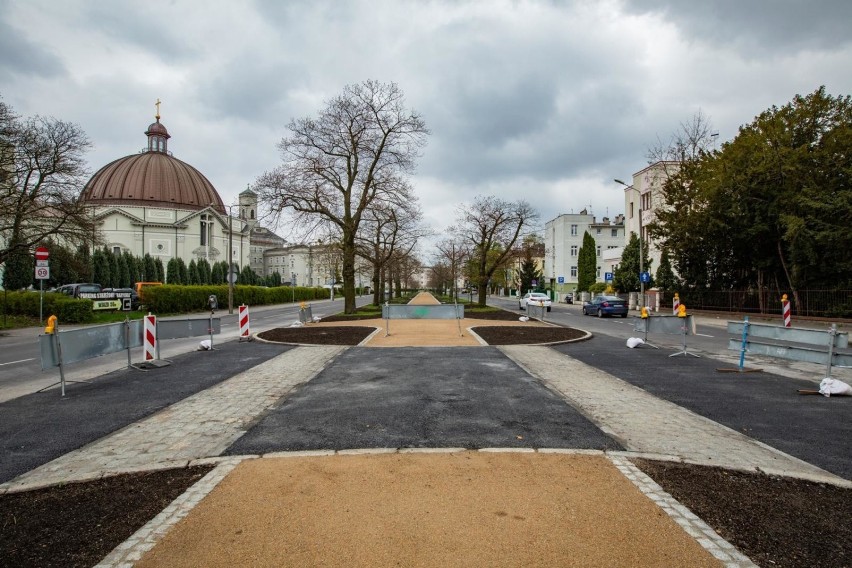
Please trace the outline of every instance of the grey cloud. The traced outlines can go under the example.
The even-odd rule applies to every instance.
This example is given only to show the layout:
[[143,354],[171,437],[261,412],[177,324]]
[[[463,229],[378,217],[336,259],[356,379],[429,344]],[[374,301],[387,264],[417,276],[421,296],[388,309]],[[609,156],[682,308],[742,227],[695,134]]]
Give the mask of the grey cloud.
[[[26,34],[3,18],[0,22],[0,77],[4,82],[10,80],[11,75],[32,75],[46,77],[64,75],[65,69],[60,59],[50,51],[29,40]],[[0,14],[10,14],[4,5],[0,3]]]
[[695,37],[714,42],[730,42],[736,46],[746,47],[761,53],[777,51],[786,52],[809,48],[830,49],[850,42],[849,26],[852,21],[852,3],[847,0],[719,0],[696,2],[673,2],[669,0],[628,0],[626,6],[627,12],[642,13],[659,13],[682,28],[686,38]]
[[119,44],[128,43],[154,55],[164,61],[177,61],[186,60],[197,55],[197,50],[181,36],[181,30],[193,25],[193,21],[179,22],[177,26],[175,21],[163,22],[160,15],[148,3],[136,4],[127,2],[119,4],[107,3],[94,3],[84,4],[85,13],[80,18]]

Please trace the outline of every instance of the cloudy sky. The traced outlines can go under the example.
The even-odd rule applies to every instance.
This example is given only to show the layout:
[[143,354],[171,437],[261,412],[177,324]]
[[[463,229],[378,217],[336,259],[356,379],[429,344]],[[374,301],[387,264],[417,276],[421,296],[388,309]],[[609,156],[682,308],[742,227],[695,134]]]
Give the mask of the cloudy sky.
[[432,133],[413,181],[428,224],[438,231],[451,224],[459,204],[483,193],[529,201],[540,213],[542,222],[588,207],[599,218],[624,212],[624,193],[611,179],[626,179],[647,165],[648,148],[664,140],[701,110],[724,142],[762,111],[825,85],[830,95],[852,94],[852,3],[847,0],[721,0],[682,2],[660,0],[544,1],[248,1],[0,0],[0,96],[22,116],[47,115],[80,124],[95,145],[88,157],[93,172],[114,159],[140,151],[146,144],[144,131],[155,115],[154,101],[161,99],[161,120],[172,136],[169,150],[207,175],[227,204],[260,175],[280,162],[276,146],[291,118],[312,116],[346,85],[372,79],[399,84],[410,107],[421,113]]

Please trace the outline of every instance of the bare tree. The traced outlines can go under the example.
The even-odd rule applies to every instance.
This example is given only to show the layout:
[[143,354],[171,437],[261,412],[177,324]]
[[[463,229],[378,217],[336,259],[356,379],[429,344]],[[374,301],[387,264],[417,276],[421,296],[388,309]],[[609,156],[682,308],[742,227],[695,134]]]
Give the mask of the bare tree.
[[707,116],[699,109],[689,122],[681,122],[677,131],[672,134],[669,141],[665,143],[658,137],[657,142],[653,147],[649,148],[647,156],[649,163],[661,162],[665,164],[669,163],[678,164],[698,158],[704,153],[712,151],[716,135]]
[[402,91],[395,83],[386,84],[371,80],[344,88],[343,94],[329,101],[318,117],[293,120],[288,126],[291,135],[279,142],[283,163],[273,171],[264,173],[256,182],[259,200],[274,212],[293,211],[297,221],[309,224],[319,215],[338,227],[341,237],[343,290],[345,301],[345,313],[353,313],[355,309],[356,236],[365,212],[376,199],[387,198],[387,193],[399,189],[398,179],[413,172],[416,159],[428,133],[424,120],[417,113],[406,108]]
[[47,238],[58,236],[73,243],[93,240],[93,220],[78,198],[90,173],[85,169],[84,153],[91,145],[83,130],[75,124],[38,116],[24,120],[15,116],[11,108],[0,101],[0,263],[5,263],[13,255],[29,255],[32,248]]
[[512,255],[512,250],[524,230],[528,228],[538,220],[538,215],[526,201],[509,202],[490,196],[484,197],[478,196],[473,203],[460,206],[456,227],[449,229],[465,243],[475,270],[475,277],[478,290],[478,305],[486,306],[487,287],[492,276],[499,269],[505,266]]
[[469,245],[463,240],[457,236],[453,236],[440,241],[435,245],[436,255],[433,267],[440,267],[440,275],[449,285],[450,295],[457,300],[458,294],[458,289],[457,282],[462,272],[464,263],[469,259],[470,255]]
[[399,259],[409,254],[417,244],[419,239],[429,233],[420,226],[422,214],[416,199],[410,191],[399,191],[396,196],[405,198],[392,201],[378,200],[365,212],[357,239],[357,254],[369,262],[373,266],[372,276],[374,304],[382,303],[386,279],[384,277],[387,268],[392,259]]

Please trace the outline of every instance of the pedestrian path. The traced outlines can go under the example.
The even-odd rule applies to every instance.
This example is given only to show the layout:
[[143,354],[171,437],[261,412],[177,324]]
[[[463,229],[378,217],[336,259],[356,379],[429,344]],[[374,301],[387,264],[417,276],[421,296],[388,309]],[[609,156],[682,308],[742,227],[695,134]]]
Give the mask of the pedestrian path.
[[184,467],[192,460],[219,455],[247,430],[259,415],[298,385],[310,380],[346,348],[337,346],[312,346],[295,348],[171,406],[148,418],[130,425],[109,436],[69,453],[0,486],[0,490],[18,490],[75,481],[95,479],[107,475],[138,471]]
[[851,486],[849,482],[824,470],[784,453],[672,403],[660,399],[637,387],[548,347],[530,346],[506,346],[499,349],[528,372],[555,390],[605,432],[617,440],[629,451],[664,456],[700,464],[747,470],[759,469],[769,474],[790,476]]

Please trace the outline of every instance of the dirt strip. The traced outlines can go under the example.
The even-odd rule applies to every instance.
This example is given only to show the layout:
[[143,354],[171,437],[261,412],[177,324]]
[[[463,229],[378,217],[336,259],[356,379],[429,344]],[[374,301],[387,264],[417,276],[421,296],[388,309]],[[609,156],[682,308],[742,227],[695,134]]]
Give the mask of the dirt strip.
[[615,468],[605,457],[580,455],[462,452],[438,454],[408,454],[273,458],[245,460],[148,553],[135,565],[140,568],[159,566],[357,566],[591,566],[696,567],[721,565]]

